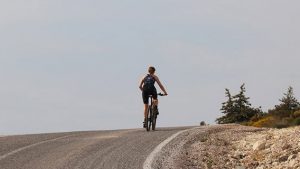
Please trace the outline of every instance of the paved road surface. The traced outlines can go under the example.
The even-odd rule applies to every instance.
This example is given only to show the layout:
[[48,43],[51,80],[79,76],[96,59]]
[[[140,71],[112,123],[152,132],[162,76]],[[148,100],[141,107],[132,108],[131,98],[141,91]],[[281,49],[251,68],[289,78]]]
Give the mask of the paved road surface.
[[100,131],[80,132],[45,134],[32,135],[14,136],[0,137],[0,169],[142,169],[144,161],[157,145],[158,145],[173,134],[191,127],[181,127],[179,128],[160,128],[153,132],[147,132],[141,129],[110,131]]

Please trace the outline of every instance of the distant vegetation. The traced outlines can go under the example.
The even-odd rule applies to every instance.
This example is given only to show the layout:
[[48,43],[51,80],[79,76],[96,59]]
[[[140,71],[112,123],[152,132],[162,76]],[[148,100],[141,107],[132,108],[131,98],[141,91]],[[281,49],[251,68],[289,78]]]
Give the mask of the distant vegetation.
[[252,107],[249,101],[250,98],[245,96],[246,88],[244,83],[240,88],[240,92],[237,94],[232,96],[229,89],[225,89],[225,94],[227,101],[223,103],[221,110],[224,115],[221,117],[216,119],[216,122],[220,124],[233,123],[237,123],[245,125],[253,126],[258,127],[269,127],[282,128],[291,126],[300,125],[300,104],[294,96],[293,88],[289,87],[287,91],[281,99],[279,104],[274,106],[274,107],[266,112],[262,112],[261,107],[258,108]]

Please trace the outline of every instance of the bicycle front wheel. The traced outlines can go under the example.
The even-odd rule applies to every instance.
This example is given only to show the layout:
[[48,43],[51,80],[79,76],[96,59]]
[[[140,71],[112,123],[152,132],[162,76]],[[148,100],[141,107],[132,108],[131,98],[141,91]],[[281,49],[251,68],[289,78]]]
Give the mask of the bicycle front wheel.
[[150,106],[149,105],[148,112],[146,123],[146,130],[149,131],[150,131],[150,130],[152,123],[152,110]]
[[157,108],[153,108],[152,111],[152,130],[155,130],[156,126],[157,114]]
[[156,124],[156,117],[153,116],[152,119],[152,130],[155,130]]

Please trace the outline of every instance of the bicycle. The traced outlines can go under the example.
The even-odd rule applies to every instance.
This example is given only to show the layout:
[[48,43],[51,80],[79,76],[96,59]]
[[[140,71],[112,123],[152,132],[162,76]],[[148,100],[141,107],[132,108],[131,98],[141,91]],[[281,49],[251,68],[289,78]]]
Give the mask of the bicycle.
[[[146,124],[146,130],[149,131],[150,131],[151,126],[153,131],[154,131],[156,127],[156,122],[157,118],[158,110],[157,106],[154,106],[153,101],[152,95],[149,96],[150,100],[150,105],[148,105],[148,109],[147,118],[145,122]],[[165,96],[164,94],[160,93],[157,94],[160,96]]]

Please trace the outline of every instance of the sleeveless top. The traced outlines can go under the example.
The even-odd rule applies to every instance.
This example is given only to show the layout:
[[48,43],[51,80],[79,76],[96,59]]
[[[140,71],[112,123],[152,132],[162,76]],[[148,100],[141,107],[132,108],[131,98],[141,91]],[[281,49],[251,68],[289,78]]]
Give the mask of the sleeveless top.
[[149,74],[144,78],[144,89],[151,89],[152,87],[152,89],[156,87],[154,86],[155,82],[155,78]]

